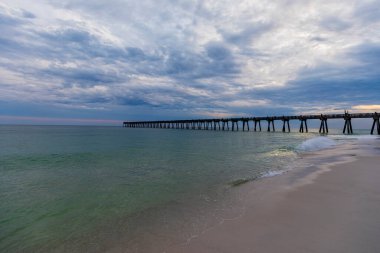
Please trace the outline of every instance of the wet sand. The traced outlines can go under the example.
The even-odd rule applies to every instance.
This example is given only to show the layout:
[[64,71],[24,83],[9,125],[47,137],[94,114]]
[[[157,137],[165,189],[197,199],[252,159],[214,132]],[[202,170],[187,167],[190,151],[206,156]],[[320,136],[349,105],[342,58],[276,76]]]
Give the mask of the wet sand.
[[[244,185],[241,190],[248,193],[243,203],[244,211],[241,215],[231,219],[227,219],[213,227],[194,236],[185,243],[171,246],[164,252],[263,252],[267,253],[278,252],[304,253],[309,252],[340,252],[344,253],[373,252],[380,252],[380,161],[379,140],[372,140],[338,147],[333,149],[316,152],[302,156],[303,166],[283,175],[265,179],[249,184]],[[310,164],[318,164],[318,166],[310,166]]]

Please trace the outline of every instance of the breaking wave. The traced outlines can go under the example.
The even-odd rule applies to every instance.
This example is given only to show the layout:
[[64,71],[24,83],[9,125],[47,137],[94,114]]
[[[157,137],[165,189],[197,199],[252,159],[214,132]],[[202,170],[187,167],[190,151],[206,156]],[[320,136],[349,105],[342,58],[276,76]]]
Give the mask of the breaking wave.
[[337,144],[334,140],[327,137],[316,137],[305,141],[299,145],[297,146],[297,150],[300,151],[315,151],[324,149],[329,148],[336,145]]

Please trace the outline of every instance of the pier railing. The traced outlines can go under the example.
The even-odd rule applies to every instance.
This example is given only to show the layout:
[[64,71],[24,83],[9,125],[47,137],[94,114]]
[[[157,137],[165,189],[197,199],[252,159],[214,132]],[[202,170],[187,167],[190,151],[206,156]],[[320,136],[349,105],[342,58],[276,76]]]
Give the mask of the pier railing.
[[372,113],[348,113],[347,111],[343,114],[328,114],[288,116],[247,117],[235,118],[196,119],[186,120],[153,121],[133,121],[131,122],[127,121],[123,122],[123,127],[134,128],[154,128],[177,129],[207,130],[234,131],[239,131],[239,122],[242,127],[242,131],[250,131],[250,121],[252,126],[253,131],[262,131],[261,122],[267,122],[267,127],[266,129],[268,132],[275,131],[275,121],[282,121],[282,132],[290,132],[290,121],[298,120],[300,123],[299,132],[308,132],[307,120],[320,120],[320,124],[319,133],[328,133],[328,125],[327,121],[330,119],[343,119],[345,122],[343,130],[343,134],[353,134],[352,121],[350,120],[357,118],[368,118],[373,119],[373,122],[370,133],[373,134],[375,130],[380,136],[380,124],[379,119],[380,114],[376,112]]

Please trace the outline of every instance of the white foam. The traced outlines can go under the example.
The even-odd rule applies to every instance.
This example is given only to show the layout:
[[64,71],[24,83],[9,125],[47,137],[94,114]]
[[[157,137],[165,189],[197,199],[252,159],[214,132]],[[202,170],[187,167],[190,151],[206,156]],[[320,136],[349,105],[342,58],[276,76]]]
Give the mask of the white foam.
[[297,150],[302,151],[315,151],[325,149],[336,145],[336,142],[333,140],[327,137],[316,137],[305,141],[299,145],[297,146]]
[[374,140],[379,139],[379,136],[375,135],[332,135],[329,137],[331,137],[335,139],[347,139],[364,140]]
[[283,174],[283,173],[287,171],[269,171],[265,173],[260,177],[264,178],[267,177],[271,177]]

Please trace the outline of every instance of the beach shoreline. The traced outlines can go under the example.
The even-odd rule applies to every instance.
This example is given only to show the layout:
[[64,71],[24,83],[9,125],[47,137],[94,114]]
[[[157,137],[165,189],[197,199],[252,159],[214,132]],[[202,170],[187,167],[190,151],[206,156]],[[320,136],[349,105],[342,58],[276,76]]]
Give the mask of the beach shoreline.
[[282,175],[266,178],[239,186],[245,198],[240,204],[244,210],[239,216],[224,219],[216,225],[199,234],[193,236],[184,243],[168,247],[164,252],[317,252],[380,252],[380,244],[377,239],[380,234],[380,189],[378,185],[380,178],[380,146],[379,139],[370,139],[358,140],[323,150],[301,154],[299,158],[300,164],[292,170]]

